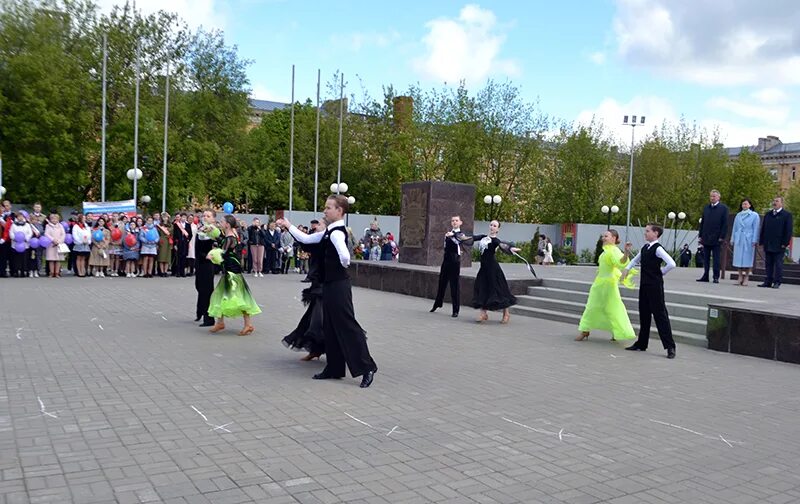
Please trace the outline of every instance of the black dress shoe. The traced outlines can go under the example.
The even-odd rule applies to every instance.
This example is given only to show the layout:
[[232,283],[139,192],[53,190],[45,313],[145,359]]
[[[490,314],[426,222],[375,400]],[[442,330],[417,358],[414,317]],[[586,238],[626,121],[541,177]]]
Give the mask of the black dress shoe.
[[374,378],[375,371],[369,371],[363,374],[361,385],[360,383],[360,388],[365,388],[369,387],[372,383]]
[[776,289],[780,288],[781,283],[777,282],[772,285],[773,290],[774,289]]
[[438,306],[434,306],[428,311],[431,313],[435,312],[438,308]]
[[676,355],[675,348],[671,348],[667,350],[667,358],[670,359],[674,359]]
[[696,282],[706,282],[706,283],[710,280],[706,277],[702,277],[698,279],[697,278]]
[[719,282],[719,280],[717,279],[713,279],[713,283],[716,284],[720,283]]
[[213,321],[209,322],[210,321],[204,321],[203,323],[199,324],[199,327],[209,327],[214,326],[214,322]]
[[763,283],[758,285],[758,287],[766,288],[770,288],[772,286],[769,283],[765,282]]
[[202,317],[202,315],[197,315],[197,317],[193,320],[196,322],[200,321]]
[[456,312],[452,313],[451,317],[453,318],[457,318],[459,314],[457,313],[459,312]]
[[334,379],[340,379],[343,377],[339,376],[335,376],[331,375],[325,371],[322,372],[314,375],[313,374],[313,379],[317,380]]
[[646,349],[644,349],[640,348],[637,344],[634,344],[630,346],[625,348],[625,350],[634,351],[646,351]]

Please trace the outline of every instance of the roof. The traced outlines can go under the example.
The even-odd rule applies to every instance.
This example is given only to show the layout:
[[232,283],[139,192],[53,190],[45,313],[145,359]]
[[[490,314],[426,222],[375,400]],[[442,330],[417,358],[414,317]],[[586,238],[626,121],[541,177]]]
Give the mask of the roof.
[[253,99],[249,99],[249,103],[251,108],[256,109],[260,111],[267,112],[271,112],[280,109],[288,108],[291,104],[265,100]]
[[736,156],[740,155],[743,149],[747,149],[751,152],[761,155],[797,154],[800,154],[800,142],[793,142],[789,143],[779,143],[768,149],[760,152],[757,145],[738,147],[726,147],[725,150],[728,156]]

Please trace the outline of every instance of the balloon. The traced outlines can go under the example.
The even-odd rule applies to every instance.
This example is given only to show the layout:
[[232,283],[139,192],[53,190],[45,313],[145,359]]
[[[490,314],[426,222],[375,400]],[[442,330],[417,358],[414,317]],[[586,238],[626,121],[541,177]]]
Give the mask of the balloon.
[[195,216],[194,219],[194,224],[197,225],[198,225],[200,220],[199,221],[199,217]]
[[29,217],[29,215],[27,211],[23,210],[22,209],[19,213],[27,220]]
[[158,236],[158,232],[153,228],[152,228],[148,230],[147,231],[145,235],[145,239],[150,242],[157,242],[159,237]]
[[15,251],[20,253],[24,253],[26,249],[25,243],[23,242],[16,242],[15,241],[14,246]]
[[24,243],[25,241],[25,236],[23,232],[17,231],[14,236],[14,241],[17,243]]
[[39,243],[40,247],[46,248],[52,245],[52,239],[48,236],[44,235],[46,236],[42,236],[39,240]]
[[130,233],[125,236],[125,243],[128,247],[132,247],[135,246],[136,242],[136,236],[132,233]]
[[221,233],[219,228],[212,226],[210,231],[207,234],[213,239],[215,239],[219,237]]
[[226,213],[231,213],[234,211],[234,207],[232,203],[230,202],[225,202],[223,205],[223,211]]
[[93,237],[96,242],[100,242],[104,240],[104,234],[101,230],[97,230],[93,232]]
[[72,244],[73,244],[73,237],[71,234],[67,234],[65,237],[65,244],[69,245]]
[[118,228],[114,228],[111,232],[111,236],[112,240],[116,241],[121,239],[122,235],[122,231]]
[[222,255],[222,249],[218,248],[213,248],[209,253],[211,262],[217,265],[221,264],[223,260]]
[[69,231],[69,223],[65,221],[62,221],[61,224],[65,231]]
[[30,240],[29,244],[31,248],[35,249],[40,247],[41,246],[39,238],[34,237]]

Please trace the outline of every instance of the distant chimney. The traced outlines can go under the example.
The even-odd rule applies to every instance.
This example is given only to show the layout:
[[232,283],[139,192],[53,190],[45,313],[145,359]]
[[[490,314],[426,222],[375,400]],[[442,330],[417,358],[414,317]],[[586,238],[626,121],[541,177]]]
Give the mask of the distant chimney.
[[393,99],[393,108],[394,106],[393,115],[395,128],[399,130],[404,130],[410,127],[412,123],[413,109],[413,98],[409,96],[398,96]]
[[769,135],[765,138],[758,138],[758,145],[756,150],[759,152],[763,152],[769,150],[774,147],[782,143],[778,137]]

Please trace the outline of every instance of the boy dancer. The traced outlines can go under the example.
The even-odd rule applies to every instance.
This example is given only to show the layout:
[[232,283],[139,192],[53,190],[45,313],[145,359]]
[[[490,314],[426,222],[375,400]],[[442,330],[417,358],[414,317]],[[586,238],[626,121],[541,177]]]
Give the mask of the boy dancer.
[[353,377],[362,377],[360,388],[367,388],[372,384],[377,367],[369,352],[365,333],[355,318],[353,306],[350,278],[347,269],[350,263],[350,253],[347,243],[347,234],[344,218],[349,206],[346,196],[336,194],[328,197],[324,212],[326,222],[330,223],[327,230],[309,235],[302,232],[285,219],[278,220],[277,224],[284,228],[288,227],[289,231],[296,240],[303,244],[322,243],[322,279],[323,327],[327,364],[323,371],[313,376],[314,379],[338,379],[345,376],[345,364]]
[[451,217],[451,230],[445,234],[444,241],[444,257],[440,272],[438,290],[433,306],[430,312],[435,312],[438,308],[442,307],[446,288],[449,282],[452,302],[452,317],[458,317],[460,306],[460,292],[459,288],[460,274],[460,261],[462,252],[461,243],[468,239],[460,230],[462,223],[460,216],[456,215]]
[[[641,263],[641,284],[639,290],[640,331],[637,341],[625,350],[636,351],[646,351],[649,341],[651,318],[655,319],[658,332],[669,359],[675,358],[675,345],[672,335],[671,327],[665,303],[663,277],[668,272],[676,266],[675,262],[658,241],[663,232],[663,228],[656,224],[651,223],[645,227],[645,238],[647,242],[636,256],[630,262],[623,272],[621,282],[625,279],[629,271],[637,264]],[[662,260],[666,265],[662,267]]]

